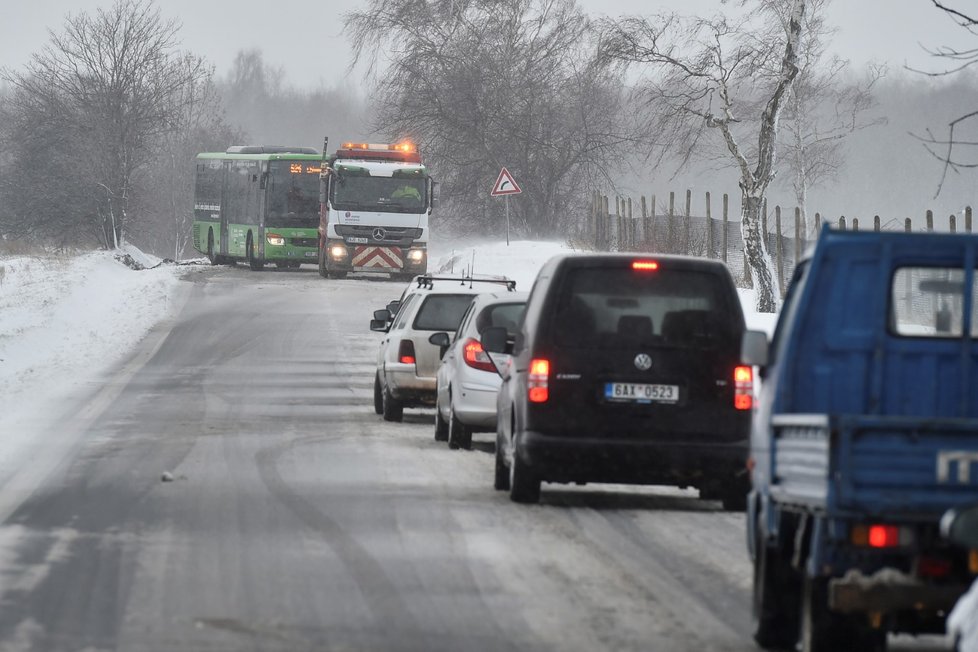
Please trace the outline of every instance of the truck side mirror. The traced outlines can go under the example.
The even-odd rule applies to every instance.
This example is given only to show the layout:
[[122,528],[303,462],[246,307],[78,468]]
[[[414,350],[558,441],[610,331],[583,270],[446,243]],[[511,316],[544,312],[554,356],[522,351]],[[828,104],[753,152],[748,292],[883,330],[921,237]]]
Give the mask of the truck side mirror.
[[968,548],[974,549],[978,548],[978,504],[968,507],[951,509],[944,514],[940,522],[941,535],[953,543]]
[[744,332],[741,343],[741,360],[743,364],[756,366],[763,368],[769,363],[769,346],[766,332],[749,330]]
[[428,340],[431,344],[439,347],[439,359],[442,359],[450,346],[450,338],[447,332],[437,332],[429,336]]

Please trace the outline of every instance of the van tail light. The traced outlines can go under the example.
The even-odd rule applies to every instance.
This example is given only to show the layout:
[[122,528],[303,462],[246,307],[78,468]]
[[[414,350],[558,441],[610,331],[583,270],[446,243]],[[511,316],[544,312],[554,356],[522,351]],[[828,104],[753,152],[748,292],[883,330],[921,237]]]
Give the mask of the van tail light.
[[477,340],[470,338],[464,343],[463,350],[463,359],[467,366],[479,370],[491,372],[495,372],[496,368],[488,354],[485,351],[481,343]]
[[545,359],[532,359],[530,363],[528,378],[528,398],[531,403],[545,403],[549,398],[549,384],[550,362]]
[[734,370],[734,407],[738,410],[750,410],[753,405],[753,371],[751,366],[737,366]]
[[400,341],[398,356],[398,361],[403,364],[416,364],[416,357],[414,344],[412,340],[408,339],[404,339]]

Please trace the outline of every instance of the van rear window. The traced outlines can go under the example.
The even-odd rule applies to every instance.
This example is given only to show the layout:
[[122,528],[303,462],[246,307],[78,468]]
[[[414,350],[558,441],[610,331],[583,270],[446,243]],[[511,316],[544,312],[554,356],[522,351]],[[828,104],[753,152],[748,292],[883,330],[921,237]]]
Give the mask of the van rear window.
[[577,347],[622,348],[662,345],[712,347],[728,342],[733,335],[733,316],[729,314],[724,283],[718,275],[690,270],[661,269],[654,272],[637,271],[622,267],[608,268],[579,268],[570,271],[559,300],[553,324],[554,341],[558,346]]

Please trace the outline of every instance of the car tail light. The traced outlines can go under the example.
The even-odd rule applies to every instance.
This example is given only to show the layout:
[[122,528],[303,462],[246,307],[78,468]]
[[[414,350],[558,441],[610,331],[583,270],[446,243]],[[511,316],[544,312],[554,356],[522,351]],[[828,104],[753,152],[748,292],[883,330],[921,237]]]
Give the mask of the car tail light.
[[535,403],[541,403],[546,402],[549,398],[549,380],[550,364],[548,360],[544,359],[532,359],[530,363],[528,378],[528,397],[530,402]]
[[658,261],[646,260],[636,260],[632,262],[632,269],[638,271],[656,271],[659,267]]
[[753,405],[753,371],[751,366],[737,366],[734,370],[734,405],[737,410],[750,410]]
[[925,578],[942,578],[950,575],[953,566],[950,560],[937,557],[927,556],[920,556],[917,561],[916,573],[918,577]]
[[463,358],[466,365],[475,369],[491,372],[495,372],[496,368],[489,355],[485,352],[481,343],[477,340],[470,338],[464,343],[463,350]]
[[403,364],[416,364],[416,359],[415,348],[412,340],[406,339],[400,341],[398,355],[398,361]]
[[881,549],[899,547],[910,545],[913,540],[913,531],[908,527],[880,524],[861,524],[853,526],[850,532],[850,541],[857,546]]

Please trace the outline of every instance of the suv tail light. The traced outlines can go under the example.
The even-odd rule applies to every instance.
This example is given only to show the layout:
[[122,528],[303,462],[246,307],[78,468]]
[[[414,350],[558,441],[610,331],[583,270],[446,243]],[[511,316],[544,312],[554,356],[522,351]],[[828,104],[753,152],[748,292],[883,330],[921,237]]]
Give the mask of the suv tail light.
[[480,341],[470,338],[464,343],[463,350],[463,359],[467,366],[476,369],[491,372],[495,372],[496,368],[488,354],[484,350]]
[[398,361],[403,364],[416,364],[415,348],[412,340],[408,339],[402,339],[399,344]]
[[535,403],[541,403],[546,402],[549,398],[549,380],[550,364],[548,360],[544,359],[532,359],[530,363],[528,378],[528,397],[530,402]]
[[753,371],[751,366],[737,366],[734,370],[734,407],[738,410],[750,410],[753,405]]

